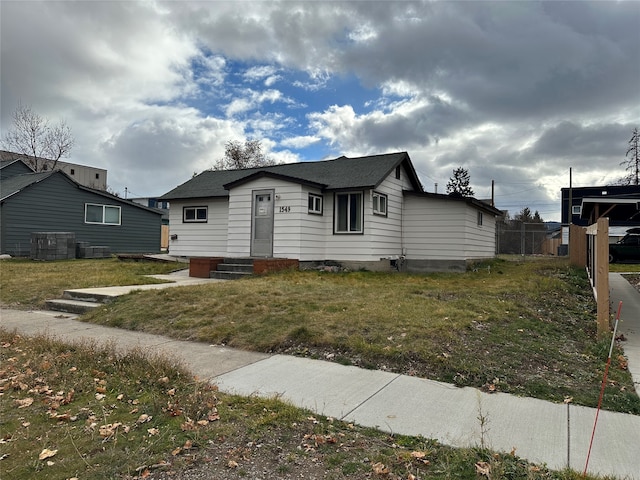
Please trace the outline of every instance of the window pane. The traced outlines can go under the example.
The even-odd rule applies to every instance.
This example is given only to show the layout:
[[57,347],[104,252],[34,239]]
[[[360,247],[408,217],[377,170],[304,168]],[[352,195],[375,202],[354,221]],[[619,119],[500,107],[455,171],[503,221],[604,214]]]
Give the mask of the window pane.
[[184,212],[184,219],[187,220],[195,220],[195,209],[186,209]]
[[361,231],[361,194],[350,194],[349,217],[349,230],[355,232]]
[[204,208],[200,209],[197,209],[197,219],[200,220],[206,220],[207,218],[207,210]]
[[382,196],[380,196],[379,199],[380,204],[379,205],[379,209],[380,213],[386,214],[387,209],[386,204],[386,197]]
[[86,205],[86,216],[85,221],[92,223],[103,223],[103,207],[98,205]]
[[337,200],[337,226],[337,231],[343,232],[347,231],[347,215],[348,199],[348,195],[338,195]]
[[120,224],[120,207],[104,206],[104,214],[105,216],[104,223],[111,224]]

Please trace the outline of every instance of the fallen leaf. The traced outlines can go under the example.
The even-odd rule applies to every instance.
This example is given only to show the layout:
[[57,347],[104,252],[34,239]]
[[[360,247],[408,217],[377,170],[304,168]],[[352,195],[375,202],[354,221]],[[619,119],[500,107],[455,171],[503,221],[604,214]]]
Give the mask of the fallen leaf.
[[426,453],[424,452],[418,451],[414,451],[410,453],[413,458],[421,459],[425,457],[426,455]]
[[228,467],[231,468],[236,468],[240,465],[238,463],[232,460],[231,459],[228,463]]
[[17,404],[19,409],[28,407],[29,406],[33,404],[34,400],[33,398],[29,397],[26,398],[21,400],[19,399],[15,400],[15,404]]
[[491,465],[486,462],[478,462],[475,464],[476,472],[477,474],[482,475],[489,477],[491,473]]
[[378,475],[385,475],[389,473],[389,469],[382,463],[380,462],[376,462],[372,467],[374,473]]
[[567,404],[571,403],[573,401],[573,397],[567,396],[564,399],[564,403]]
[[39,460],[44,460],[48,458],[50,458],[56,455],[58,451],[59,450],[52,450],[44,448],[42,451],[39,455]]
[[151,428],[146,431],[148,432],[150,436],[154,436],[159,434],[159,430],[156,428]]
[[627,370],[628,368],[628,362],[626,358],[622,355],[620,355],[617,357],[618,363],[618,367],[623,370]]

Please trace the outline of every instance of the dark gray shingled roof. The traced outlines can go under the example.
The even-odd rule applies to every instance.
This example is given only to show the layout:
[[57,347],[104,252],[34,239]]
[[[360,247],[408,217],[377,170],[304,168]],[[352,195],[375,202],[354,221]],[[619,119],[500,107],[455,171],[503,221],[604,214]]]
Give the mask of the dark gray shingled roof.
[[19,192],[25,188],[48,177],[55,172],[44,172],[18,175],[5,179],[0,180],[0,200],[3,200]]
[[415,190],[424,191],[406,151],[386,154],[352,158],[340,157],[332,160],[283,164],[264,167],[238,170],[206,171],[177,187],[160,197],[161,200],[215,197],[225,197],[229,195],[228,189],[258,176],[272,176],[293,182],[313,185],[325,190],[339,190],[359,188],[376,188],[398,165],[403,165]]

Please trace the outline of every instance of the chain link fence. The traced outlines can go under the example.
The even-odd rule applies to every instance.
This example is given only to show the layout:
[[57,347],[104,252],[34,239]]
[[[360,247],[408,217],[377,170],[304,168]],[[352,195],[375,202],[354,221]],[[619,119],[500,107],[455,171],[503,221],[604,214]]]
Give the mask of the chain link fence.
[[498,254],[510,254],[527,255],[558,254],[554,251],[555,243],[548,241],[548,233],[544,224],[538,223],[519,223],[515,225],[511,224],[498,223],[496,226],[496,241]]

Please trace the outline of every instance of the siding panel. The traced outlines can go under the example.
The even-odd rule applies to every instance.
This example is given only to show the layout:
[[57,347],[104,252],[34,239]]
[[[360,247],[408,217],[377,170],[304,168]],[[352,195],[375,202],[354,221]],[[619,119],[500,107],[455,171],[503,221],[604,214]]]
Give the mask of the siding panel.
[[[2,243],[0,247],[3,253],[15,255],[29,255],[31,233],[40,231],[63,232],[75,232],[77,241],[89,242],[92,246],[107,246],[115,253],[154,253],[160,251],[161,233],[161,215],[117,198],[107,197],[82,189],[60,174],[53,174],[42,181],[26,188],[21,192],[5,200],[1,208]],[[86,203],[119,206],[121,210],[121,225],[104,225],[88,224],[84,222]]]

